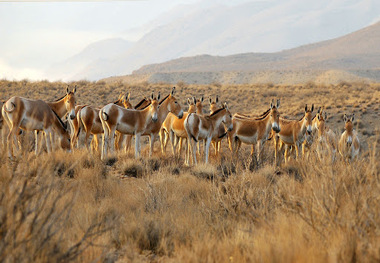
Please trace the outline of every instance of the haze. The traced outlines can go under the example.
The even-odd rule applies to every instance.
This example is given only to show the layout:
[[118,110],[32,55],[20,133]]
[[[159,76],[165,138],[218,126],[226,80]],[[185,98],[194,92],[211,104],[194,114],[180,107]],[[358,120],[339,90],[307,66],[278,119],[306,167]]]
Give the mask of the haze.
[[[59,79],[67,79],[68,75],[51,74],[47,73],[53,66],[69,59],[79,53],[89,45],[95,42],[107,39],[122,39],[136,44],[147,34],[160,26],[172,23],[186,14],[215,6],[225,5],[229,7],[247,2],[256,2],[270,11],[271,5],[279,7],[277,14],[281,18],[281,13],[290,11],[283,8],[282,1],[232,1],[220,0],[216,1],[178,0],[154,0],[150,1],[126,1],[90,2],[0,2],[0,32],[1,36],[0,47],[0,77],[8,79],[21,79],[26,78],[31,80],[46,79],[52,80]],[[330,12],[335,12],[338,19],[347,18],[340,13],[353,11],[350,9],[344,10],[343,5],[350,6],[354,3],[361,12],[370,14],[366,21],[338,21],[348,26],[342,26],[329,35],[335,37],[351,32],[378,20],[372,13],[378,11],[379,4],[369,0],[361,1],[337,0],[325,7]],[[300,1],[299,10],[292,10],[293,18],[295,23],[302,19],[302,14],[315,7],[314,0],[306,1],[295,0],[288,1],[290,5]],[[198,47],[194,52],[204,52],[219,55],[209,47],[203,45]],[[130,68],[136,69],[145,63],[158,62],[153,59],[139,61]],[[268,45],[276,49],[281,49],[281,45],[272,46],[273,38],[269,31],[268,36]],[[204,15],[204,21],[187,21],[190,27],[192,23],[208,23],[207,11]],[[176,53],[180,56],[194,53],[184,46],[182,53]],[[160,57],[161,60],[175,58],[176,54]],[[273,19],[273,23],[289,23],[289,21],[284,21]],[[335,23],[330,21],[320,21],[326,23],[326,30],[330,30],[328,23]],[[256,47],[246,51],[263,52]],[[236,28],[235,37],[239,38],[240,28]],[[228,52],[238,52],[241,48],[237,48],[228,50]],[[306,39],[300,44],[308,44],[310,40]],[[260,34],[265,36],[265,25]],[[301,41],[294,41],[294,46],[298,45]],[[289,44],[284,44],[282,48],[289,48]],[[177,6],[187,5],[184,9]],[[71,77],[78,73],[72,72]],[[260,16],[266,16],[261,11]],[[267,50],[272,52],[277,50]],[[268,16],[272,15],[269,11]]]

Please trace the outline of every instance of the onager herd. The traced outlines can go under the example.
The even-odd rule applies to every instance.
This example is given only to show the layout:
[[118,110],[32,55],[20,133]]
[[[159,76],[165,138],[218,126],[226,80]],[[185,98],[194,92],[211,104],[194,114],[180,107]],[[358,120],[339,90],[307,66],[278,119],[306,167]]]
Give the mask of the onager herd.
[[[76,105],[75,95],[76,87],[71,90],[67,87],[65,96],[55,102],[47,102],[40,100],[33,100],[15,96],[1,103],[2,110],[0,118],[0,127],[2,131],[2,142],[7,148],[9,157],[13,159],[15,147],[19,151],[22,146],[18,138],[23,131],[32,131],[35,135],[35,154],[39,155],[39,132],[44,135],[47,153],[51,153],[57,144],[64,150],[74,151],[78,147],[85,147],[90,150],[89,140],[92,134],[92,150],[98,152],[99,140],[98,136],[102,134],[102,143],[100,153],[102,160],[106,159],[108,154],[121,149],[125,143],[125,152],[129,150],[132,138],[135,138],[134,154],[136,159],[141,156],[141,136],[150,136],[149,157],[154,153],[154,143],[158,136],[161,142],[161,148],[162,154],[166,154],[167,144],[170,138],[172,152],[173,156],[180,156],[183,142],[185,142],[185,165],[197,164],[197,154],[201,155],[201,146],[203,146],[204,162],[208,163],[210,152],[210,145],[214,145],[215,155],[220,153],[222,140],[226,138],[229,148],[234,156],[238,155],[242,143],[252,145],[251,156],[256,155],[257,160],[260,164],[264,144],[269,140],[273,140],[275,164],[278,164],[279,154],[284,149],[284,159],[286,163],[294,152],[297,159],[304,155],[310,154],[313,145],[318,158],[330,158],[334,162],[337,150],[344,160],[351,161],[358,157],[360,149],[358,134],[354,129],[354,115],[350,116],[344,115],[344,131],[338,140],[334,132],[326,126],[327,115],[323,108],[319,108],[314,116],[314,104],[310,108],[305,105],[304,116],[299,120],[291,120],[282,118],[279,110],[280,106],[280,100],[270,102],[269,109],[259,116],[252,116],[236,113],[232,115],[227,103],[219,104],[219,98],[209,100],[210,105],[209,114],[203,114],[203,106],[204,98],[187,98],[188,110],[184,112],[175,96],[175,86],[168,95],[161,99],[159,93],[156,97],[153,93],[149,99],[144,98],[134,108],[130,102],[130,94],[120,95],[117,101],[108,104],[103,107],[95,107],[88,105]],[[66,118],[70,129],[62,119]],[[9,129],[8,135],[6,129],[4,122]]]

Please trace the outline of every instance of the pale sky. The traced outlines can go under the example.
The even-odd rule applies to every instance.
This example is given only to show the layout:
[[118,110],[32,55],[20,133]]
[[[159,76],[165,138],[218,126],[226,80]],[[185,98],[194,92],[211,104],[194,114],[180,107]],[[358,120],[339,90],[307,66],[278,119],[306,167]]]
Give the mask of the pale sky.
[[[15,79],[46,79],[46,70],[53,65],[64,61],[80,52],[91,43],[110,38],[122,38],[128,40],[136,41],[156,25],[157,21],[164,23],[170,21],[171,17],[166,15],[171,10],[179,5],[207,6],[216,4],[235,5],[249,1],[259,1],[269,3],[289,3],[296,2],[302,3],[295,12],[302,12],[302,8],[307,9],[313,4],[321,0],[189,0],[135,0],[95,1],[82,0],[81,2],[75,1],[35,1],[31,0],[9,1],[0,0],[0,78]],[[365,2],[380,3],[372,0],[330,0],[329,4],[357,2],[366,6]],[[278,23],[277,17],[273,17],[274,23]],[[334,16],[333,23],[340,17]],[[344,9],[333,11],[335,12],[344,12]],[[181,13],[173,12],[180,17]]]
[[140,27],[179,4],[190,4],[200,0],[142,0],[135,1],[67,2],[62,1],[42,2],[0,2],[0,78],[6,77],[7,79],[28,77],[32,75],[38,77],[39,73],[35,68],[47,67],[54,63],[59,62],[79,52],[89,44],[95,41],[115,37],[132,37],[127,31],[134,28]]

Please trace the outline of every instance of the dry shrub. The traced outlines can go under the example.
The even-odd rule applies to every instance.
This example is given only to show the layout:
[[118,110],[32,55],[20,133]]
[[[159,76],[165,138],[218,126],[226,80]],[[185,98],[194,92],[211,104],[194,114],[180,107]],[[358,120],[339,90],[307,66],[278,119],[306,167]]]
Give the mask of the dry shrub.
[[[64,262],[84,259],[85,254],[89,247],[99,244],[99,237],[108,232],[109,228],[104,225],[105,221],[100,218],[97,213],[88,214],[80,229],[76,228],[79,221],[75,220],[77,211],[78,191],[75,185],[66,185],[64,181],[57,176],[54,176],[58,162],[54,162],[60,153],[56,155],[47,156],[40,160],[31,158],[31,162],[38,162],[40,166],[38,173],[28,173],[29,167],[22,162],[12,162],[2,159],[0,204],[1,210],[0,223],[2,227],[0,246],[0,255],[1,261],[12,262],[45,262],[49,261]],[[94,258],[103,256],[98,253]],[[66,162],[63,166],[69,165]]]
[[213,179],[215,176],[217,171],[216,168],[212,165],[210,164],[200,163],[198,164],[192,168],[192,174],[201,179]]

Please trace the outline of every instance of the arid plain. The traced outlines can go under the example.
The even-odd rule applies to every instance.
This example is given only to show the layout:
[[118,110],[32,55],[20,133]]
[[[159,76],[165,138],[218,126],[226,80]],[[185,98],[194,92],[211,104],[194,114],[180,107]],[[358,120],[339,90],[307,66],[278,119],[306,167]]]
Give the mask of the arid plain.
[[[73,261],[136,262],[367,262],[380,261],[380,203],[379,144],[380,84],[342,82],[335,85],[316,84],[311,82],[300,85],[253,84],[227,85],[216,83],[208,85],[188,85],[180,81],[175,95],[185,110],[187,98],[205,96],[204,113],[208,112],[208,100],[218,95],[221,102],[227,101],[232,113],[260,114],[269,108],[272,99],[281,99],[280,113],[283,118],[301,119],[306,104],[324,108],[327,113],[327,125],[339,135],[344,129],[343,114],[355,114],[355,126],[361,142],[361,152],[358,160],[348,164],[340,159],[332,164],[328,159],[320,161],[313,153],[308,157],[277,166],[273,165],[273,142],[265,143],[262,163],[258,164],[250,157],[250,146],[244,146],[237,159],[231,156],[226,141],[222,141],[222,154],[216,158],[211,150],[210,165],[183,166],[184,158],[174,158],[169,150],[163,155],[156,141],[154,156],[148,159],[148,146],[144,137],[141,158],[136,161],[132,152],[113,155],[103,162],[97,154],[80,149],[72,153],[57,151],[51,154],[43,153],[39,157],[34,156],[32,136],[25,135],[24,149],[15,160],[8,160],[4,146],[1,151],[0,200],[0,260],[8,262],[40,261],[59,262]],[[116,100],[119,94],[130,92],[133,105],[153,91],[167,96],[173,86],[164,83],[156,84],[143,83],[130,85],[120,81],[110,82],[101,81],[95,82],[80,81],[69,83],[70,87],[77,86],[76,99],[78,104],[101,106]],[[0,100],[6,100],[14,95],[49,101],[56,100],[65,94],[67,83],[42,81],[38,82],[0,80]]]

